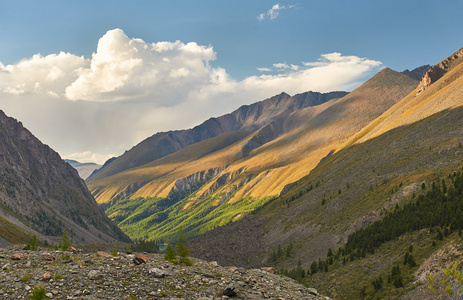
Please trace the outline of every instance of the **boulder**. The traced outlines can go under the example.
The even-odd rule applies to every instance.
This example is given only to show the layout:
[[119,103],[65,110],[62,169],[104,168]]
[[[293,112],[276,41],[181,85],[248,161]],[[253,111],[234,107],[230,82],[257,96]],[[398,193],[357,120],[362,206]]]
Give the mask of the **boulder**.
[[95,254],[99,257],[112,257],[109,253],[101,251],[99,251]]
[[158,268],[153,268],[149,270],[149,274],[156,278],[163,278],[169,275],[168,273]]
[[276,274],[279,272],[274,268],[272,267],[263,267],[260,269],[269,273]]
[[11,258],[13,259],[11,260],[24,260],[28,257],[24,254],[20,253],[16,253],[14,254],[13,254]]
[[136,255],[133,259],[133,262],[137,265],[146,264],[147,260],[150,260],[150,256],[142,254],[140,254]]
[[88,274],[88,278],[92,280],[99,279],[103,277],[103,274],[98,270],[91,270]]
[[49,253],[44,253],[43,252],[42,257],[41,259],[44,261],[54,261],[55,259],[55,257]]
[[50,273],[47,272],[43,274],[42,277],[42,281],[46,282],[50,280],[51,278],[51,277]]

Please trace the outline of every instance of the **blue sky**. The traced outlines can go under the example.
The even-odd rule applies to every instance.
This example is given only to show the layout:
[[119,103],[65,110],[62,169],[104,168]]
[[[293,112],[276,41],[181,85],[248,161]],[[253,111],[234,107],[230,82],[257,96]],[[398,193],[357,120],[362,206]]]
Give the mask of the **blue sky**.
[[[408,1],[325,0],[309,1],[211,1],[44,1],[0,0],[0,90],[0,109],[20,120],[35,134],[65,157],[86,161],[93,160],[100,162],[112,155],[118,155],[143,139],[159,131],[191,127],[210,117],[224,114],[242,105],[261,100],[283,91],[292,94],[305,91],[351,90],[385,66],[400,71],[438,62],[462,47],[463,1]],[[160,74],[171,74],[159,80]]]

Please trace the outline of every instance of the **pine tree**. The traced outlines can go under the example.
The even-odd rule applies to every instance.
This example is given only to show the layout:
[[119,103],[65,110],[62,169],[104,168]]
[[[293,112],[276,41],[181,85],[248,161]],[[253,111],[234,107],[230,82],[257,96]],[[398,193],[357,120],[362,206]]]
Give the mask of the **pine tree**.
[[68,249],[72,246],[72,244],[65,230],[63,230],[62,237],[59,243],[59,247],[62,251],[66,251]]
[[36,236],[37,235],[33,235],[33,236],[29,242],[26,246],[25,250],[28,250],[37,251],[38,248],[37,243],[38,245],[38,240]]
[[327,257],[332,257],[333,256],[333,252],[331,248],[328,249]]
[[318,266],[316,261],[313,261],[310,267],[310,271],[312,275],[316,273],[318,270]]
[[111,253],[111,254],[113,257],[117,257],[118,256],[117,245],[115,244],[113,249]]
[[172,247],[170,243],[169,242],[165,251],[164,259],[170,262],[175,263],[176,263],[177,260],[176,255],[175,249]]
[[179,235],[178,240],[175,246],[175,251],[179,256],[178,261],[180,264],[184,264],[190,266],[194,263],[192,260],[187,257],[190,253],[190,249],[189,249],[184,245],[184,241],[186,240],[183,234],[183,229],[179,229]]

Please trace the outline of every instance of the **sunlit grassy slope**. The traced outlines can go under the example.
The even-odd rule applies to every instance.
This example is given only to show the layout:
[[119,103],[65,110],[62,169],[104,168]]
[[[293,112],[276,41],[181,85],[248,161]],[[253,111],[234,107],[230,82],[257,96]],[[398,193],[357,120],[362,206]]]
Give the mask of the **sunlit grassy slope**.
[[[110,216],[119,211],[117,202],[125,198],[124,202],[141,198],[167,198],[162,205],[154,204],[150,211],[158,213],[162,212],[169,216],[164,219],[145,214],[134,222],[124,221],[131,216],[130,210],[124,210],[117,219],[124,230],[132,236],[148,238],[164,238],[170,236],[172,231],[183,225],[190,236],[205,232],[201,226],[208,229],[242,217],[253,209],[234,210],[233,206],[239,207],[242,201],[253,202],[278,196],[285,186],[305,176],[331,151],[338,148],[349,138],[414,89],[418,82],[405,75],[386,68],[357,89],[341,99],[335,99],[316,106],[304,108],[274,121],[254,132],[239,132],[229,133],[197,143],[151,163],[99,180],[89,182],[89,186],[99,203],[105,203],[105,207],[111,207]],[[206,222],[203,217],[213,211],[216,218],[213,225],[203,226]],[[185,219],[192,214],[198,221],[178,222]],[[230,205],[226,212],[219,213],[224,205]],[[204,215],[195,213],[199,209]],[[205,172],[212,175],[208,177]]]

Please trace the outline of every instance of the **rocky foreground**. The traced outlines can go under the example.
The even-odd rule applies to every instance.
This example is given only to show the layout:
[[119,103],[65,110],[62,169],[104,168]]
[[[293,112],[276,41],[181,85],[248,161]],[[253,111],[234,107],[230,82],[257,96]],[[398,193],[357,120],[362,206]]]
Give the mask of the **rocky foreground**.
[[220,266],[215,262],[206,262],[192,257],[194,264],[190,266],[175,265],[164,260],[163,256],[159,254],[121,254],[113,256],[105,252],[87,253],[79,253],[75,251],[51,251],[42,249],[38,251],[27,251],[15,247],[0,250],[0,299],[27,299],[40,290],[47,295],[45,299],[192,299],[215,299],[328,299],[319,295],[314,289],[306,288],[290,278],[275,274],[274,268],[269,268],[246,270],[242,268]]

